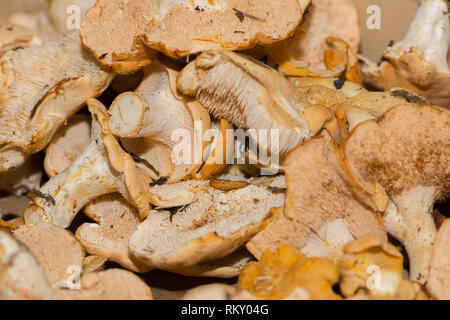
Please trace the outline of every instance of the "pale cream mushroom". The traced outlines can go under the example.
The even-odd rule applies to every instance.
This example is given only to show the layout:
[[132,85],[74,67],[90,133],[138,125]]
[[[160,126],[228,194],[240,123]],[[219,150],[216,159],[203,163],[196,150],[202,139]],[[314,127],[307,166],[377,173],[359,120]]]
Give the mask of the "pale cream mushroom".
[[12,196],[7,196],[9,197],[0,198],[0,219],[5,219],[8,215],[12,215],[15,217],[22,217],[26,207],[30,199],[24,196],[20,197]]
[[[297,146],[299,142],[310,137],[313,133],[308,124],[304,105],[294,99],[294,89],[281,74],[267,66],[238,54],[226,51],[215,51],[202,54],[182,71],[178,79],[178,87],[183,94],[194,97],[207,108],[214,117],[226,119],[237,127],[246,130],[250,129],[254,131],[252,139],[258,138],[259,147],[272,152],[283,154]],[[271,143],[271,135],[275,130],[279,134],[278,145]],[[325,122],[328,117],[320,121]],[[320,127],[319,123],[313,127]],[[265,133],[269,137],[264,137]]]
[[[247,1],[232,0],[208,1],[204,0],[150,1],[136,0],[130,1],[116,0],[110,1],[100,0],[87,14],[88,21],[82,24],[81,35],[84,44],[104,66],[111,68],[120,73],[130,73],[151,62],[155,56],[155,49],[176,58],[192,55],[208,50],[224,48],[229,50],[246,49],[258,44],[267,45],[275,43],[289,37],[301,21],[304,12],[311,0],[288,0],[279,4],[269,0]],[[189,21],[189,28],[186,27],[185,21]]]
[[242,188],[226,192],[209,187],[207,192],[202,193],[199,199],[190,205],[181,208],[173,213],[166,211],[151,211],[146,220],[137,229],[130,240],[130,250],[135,257],[151,267],[166,270],[175,270],[193,266],[203,262],[222,258],[234,252],[264,226],[265,222],[270,216],[269,212],[271,208],[282,205],[284,201],[284,193],[274,193],[267,188],[251,185]]
[[28,225],[22,226],[14,231],[14,237],[27,246],[38,262],[41,265],[46,276],[53,288],[62,288],[71,289],[77,283],[73,283],[81,276],[83,269],[83,262],[85,254],[84,249],[74,236],[68,231],[49,224],[42,223],[37,225]]
[[32,46],[37,46],[42,44],[42,39],[34,31],[22,26],[15,25],[3,19],[0,19],[0,57],[6,52],[10,50]]
[[435,298],[445,300],[450,300],[450,268],[449,270],[450,263],[450,219],[446,219],[439,229],[433,248],[430,264],[430,269],[429,278],[426,287],[428,292]]
[[38,300],[56,299],[56,297],[47,279],[43,270],[34,257],[26,247],[15,240],[13,236],[4,231],[0,230],[0,299],[5,300],[31,299]]
[[52,178],[69,167],[76,158],[81,155],[91,142],[91,120],[89,116],[84,114],[80,114],[72,117],[67,121],[66,125],[58,130],[46,150],[46,154],[44,162],[44,167],[47,174]]
[[176,89],[177,71],[156,61],[144,70],[144,78],[135,92],[127,92],[120,95],[113,102],[109,110],[110,115],[109,124],[113,134],[125,139],[121,139],[124,148],[145,161],[138,162],[138,166],[147,172],[155,180],[164,177],[167,182],[173,183],[189,177],[198,172],[203,162],[206,143],[203,139],[205,132],[210,129],[210,117],[206,109],[196,101],[180,96]]
[[137,168],[131,156],[120,148],[119,144],[110,132],[107,124],[108,118],[106,109],[99,101],[92,99],[88,100],[89,108],[93,116],[92,141],[88,148],[65,170],[46,183],[33,198],[25,212],[25,219],[27,223],[49,222],[64,228],[68,227],[78,212],[88,203],[101,195],[118,192],[137,208],[140,214],[141,218],[145,218],[149,210],[148,198],[145,192],[148,187],[145,182],[145,174]]
[[97,96],[107,88],[113,75],[104,71],[88,53],[82,49],[76,34],[53,42],[27,48],[9,51],[0,58],[0,72],[1,76],[0,91],[2,98],[0,104],[3,111],[0,115],[0,175],[23,164],[30,154],[36,153],[45,148],[58,128],[84,105],[88,98]]
[[214,284],[205,285],[194,288],[190,290],[183,295],[182,300],[203,300],[201,301],[208,300],[231,300],[233,296],[237,294],[237,288],[233,286],[217,283],[212,283]]
[[345,174],[339,164],[338,147],[323,137],[316,137],[302,144],[288,155],[284,164],[287,184],[286,201],[283,209],[278,209],[273,220],[257,235],[247,243],[247,249],[259,259],[264,251],[288,244],[294,246],[310,257],[326,257],[335,261],[342,255],[344,245],[348,242],[363,235],[374,234],[386,240],[387,236],[381,220],[374,211],[367,208],[358,201],[347,186]]
[[362,70],[365,83],[380,90],[388,90],[399,87],[411,90],[425,96],[428,103],[445,107],[450,107],[450,73],[448,60],[448,52],[450,41],[450,27],[448,1],[444,0],[421,0],[415,16],[403,40],[387,49],[382,61],[379,65],[362,58]]
[[436,235],[436,227],[431,214],[434,202],[441,197],[445,199],[449,189],[450,150],[447,145],[450,140],[449,120],[450,122],[450,113],[440,107],[422,106],[409,104],[396,106],[388,111],[380,118],[362,123],[353,130],[341,146],[340,154],[346,175],[354,186],[353,191],[364,202],[380,212],[385,212],[383,217],[387,231],[405,245],[410,262],[410,280],[425,283],[428,277],[432,248]]
[[118,263],[127,269],[136,272],[147,272],[151,269],[138,261],[130,254],[128,248],[129,240],[136,229],[141,222],[137,210],[130,205],[120,194],[110,194],[98,198],[90,202],[84,210],[87,215],[93,219],[97,223],[86,223],[80,226],[76,232],[76,237],[82,244],[88,253],[106,258],[111,261]]

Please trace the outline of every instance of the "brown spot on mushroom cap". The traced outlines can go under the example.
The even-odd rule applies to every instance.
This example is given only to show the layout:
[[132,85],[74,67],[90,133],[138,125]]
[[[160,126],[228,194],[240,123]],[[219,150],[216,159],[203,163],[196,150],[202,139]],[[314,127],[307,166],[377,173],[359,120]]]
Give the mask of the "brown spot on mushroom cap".
[[[177,58],[194,54],[207,50],[223,48],[234,50],[249,48],[259,43],[265,45],[280,41],[289,36],[301,21],[304,11],[310,0],[291,0],[276,4],[270,0],[260,1],[248,1],[244,3],[238,0],[224,0],[213,3],[200,3],[203,10],[195,10],[197,4],[191,1],[150,1],[136,0],[125,2],[121,0],[106,1],[101,0],[87,13],[88,21],[82,24],[81,35],[84,45],[92,51],[97,58],[105,52],[111,53],[99,63],[110,67],[141,55],[145,50],[144,45],[163,52],[167,55]],[[150,63],[151,59],[143,60],[134,69]],[[236,17],[236,9],[244,15],[242,21]],[[185,21],[190,21],[190,27],[185,29]],[[255,17],[259,19],[245,18],[245,15]],[[234,33],[236,29],[244,32]],[[105,34],[109,35],[106,41]]]
[[[268,226],[250,241],[246,247],[258,258],[265,250],[285,244],[294,246],[311,256],[319,256],[337,259],[341,253],[343,245],[354,238],[369,234],[375,234],[385,239],[386,233],[383,225],[376,213],[362,205],[353,195],[347,184],[344,172],[341,168],[339,162],[337,147],[322,137],[316,137],[300,145],[289,154],[284,163],[287,185],[286,200],[284,210],[275,216]],[[336,238],[333,239],[333,231],[334,227],[338,230]]]
[[[436,233],[436,228],[430,213],[435,199],[448,195],[450,171],[450,148],[448,144],[450,140],[450,114],[440,107],[412,105],[399,105],[386,112],[382,118],[365,122],[356,127],[341,146],[341,153],[346,172],[356,187],[355,192],[370,205],[377,207],[382,211],[386,211],[384,219],[388,231],[405,244],[411,263],[411,279],[424,283],[427,279],[429,258]],[[390,200],[386,205],[386,200],[378,201],[386,198],[386,193]]]
[[[77,37],[73,35],[42,45],[8,52],[0,58],[0,71],[2,81],[0,85],[1,104],[3,111],[0,116],[0,172],[4,172],[23,163],[30,153],[37,153],[46,146],[57,129],[85,103],[87,98],[97,96],[108,86],[112,76],[100,68],[92,57],[83,50]],[[12,150],[21,153],[18,155],[11,154]]]
[[136,209],[131,206],[120,194],[113,194],[103,196],[90,202],[88,206],[84,209],[87,214],[98,223],[87,223],[80,226],[76,232],[76,236],[85,248],[87,252],[93,255],[101,256],[120,264],[129,270],[136,272],[148,272],[149,268],[140,263],[129,254],[128,246],[129,240],[140,223],[139,215]]
[[430,275],[426,287],[429,293],[434,297],[438,299],[446,300],[450,299],[450,272],[449,268],[450,264],[450,219],[448,219],[440,226],[433,248],[430,264]]
[[54,287],[67,287],[69,279],[75,269],[71,270],[71,268],[78,268],[80,275],[82,270],[84,255],[84,250],[81,245],[70,232],[49,224],[44,223],[36,225],[26,225],[19,228],[14,232],[14,236],[28,247],[36,258],[38,262],[42,267],[47,278]]
[[[151,211],[146,221],[140,225],[130,241],[130,250],[140,261],[152,267],[164,269],[178,269],[195,265],[202,262],[221,258],[235,251],[260,229],[268,218],[268,214],[271,207],[283,205],[284,195],[270,192],[267,188],[250,185],[245,188],[233,191],[225,192],[210,188],[200,196],[197,201],[186,207],[172,217],[172,222],[170,212],[164,211]],[[259,200],[256,204],[253,199]]]

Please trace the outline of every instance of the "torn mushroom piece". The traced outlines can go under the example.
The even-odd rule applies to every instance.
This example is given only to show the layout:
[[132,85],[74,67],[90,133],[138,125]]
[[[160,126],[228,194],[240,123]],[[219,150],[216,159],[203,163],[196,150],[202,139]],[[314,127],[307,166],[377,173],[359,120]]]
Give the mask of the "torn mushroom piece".
[[340,167],[337,146],[322,137],[316,137],[302,144],[289,154],[284,162],[287,187],[286,199],[284,210],[280,210],[266,228],[247,243],[247,249],[259,259],[264,251],[288,244],[294,246],[310,257],[326,257],[335,261],[341,256],[344,245],[348,242],[363,235],[374,234],[384,239],[388,238],[380,217],[379,219],[375,212],[367,208],[356,199],[348,187],[344,172]]
[[83,50],[75,34],[42,45],[7,52],[0,59],[0,70],[1,78],[0,89],[2,113],[0,115],[0,175],[23,164],[30,154],[36,153],[45,148],[59,127],[82,107],[88,98],[98,96],[109,85],[112,75],[102,70],[88,53]]
[[14,239],[13,236],[0,229],[0,298],[3,300],[31,299],[36,300],[47,300],[56,298],[51,286],[46,278],[44,271],[34,257],[26,247]]
[[33,31],[25,27],[15,25],[5,20],[0,19],[0,57],[9,50],[12,50],[20,48],[25,48],[31,46],[38,46],[42,44],[42,39]]
[[[207,108],[214,117],[225,119],[237,127],[248,131],[252,140],[258,139],[258,146],[269,154],[284,154],[312,135],[306,119],[304,106],[294,99],[294,89],[280,73],[254,60],[232,52],[224,51],[216,51],[202,54],[182,71],[178,79],[178,87],[183,94],[194,97]],[[273,143],[274,135],[278,135],[277,144]],[[319,120],[325,123],[327,117]]]
[[113,134],[121,138],[122,144],[126,150],[139,157],[142,161],[136,161],[138,166],[147,172],[156,181],[163,177],[168,183],[173,183],[189,177],[198,172],[203,162],[204,150],[207,144],[203,140],[204,134],[211,126],[210,116],[205,108],[196,101],[184,98],[178,94],[175,84],[177,75],[176,71],[156,61],[144,70],[144,78],[135,92],[127,92],[120,95],[113,102],[109,110],[110,115],[109,124]]
[[[83,43],[105,67],[111,67],[120,73],[134,72],[139,68],[150,63],[153,59],[146,46],[162,52],[166,55],[176,58],[192,55],[208,50],[224,48],[230,50],[247,49],[257,44],[266,45],[272,44],[289,37],[301,21],[304,11],[311,0],[287,0],[280,4],[268,0],[248,1],[244,3],[238,0],[207,1],[203,0],[189,1],[182,0],[172,1],[154,1],[134,0],[125,3],[121,0],[106,1],[100,0],[87,14],[88,21],[82,24],[81,35]],[[185,27],[184,21],[190,21],[189,29]]]
[[85,254],[82,246],[70,232],[50,224],[43,223],[36,225],[28,225],[22,226],[14,231],[14,237],[27,246],[36,258],[37,262],[41,265],[48,280],[53,288],[58,288],[73,289],[80,277],[83,271],[83,262]]
[[430,264],[430,275],[426,287],[428,292],[435,298],[443,300],[447,300],[450,299],[450,271],[449,267],[450,263],[450,219],[446,219],[439,229],[433,248]]
[[410,261],[410,280],[425,283],[428,277],[432,248],[436,235],[436,227],[431,214],[435,200],[446,197],[449,191],[450,159],[448,144],[450,137],[449,123],[450,113],[438,107],[411,105],[398,105],[389,110],[380,118],[362,123],[353,130],[341,146],[340,154],[345,171],[354,187],[353,191],[365,203],[384,213],[384,221],[387,231],[404,244]]
[[197,201],[174,212],[164,211],[151,211],[146,221],[141,224],[130,240],[130,250],[137,259],[151,267],[170,271],[186,268],[204,262],[222,258],[229,255],[235,251],[264,226],[265,222],[270,216],[269,212],[272,207],[282,206],[284,199],[284,193],[274,193],[267,188],[250,185],[226,192],[214,188],[210,186],[207,191],[202,193]]
[[129,240],[136,229],[141,222],[137,210],[130,205],[120,194],[110,194],[98,198],[90,202],[84,210],[86,214],[97,223],[86,223],[80,226],[76,232],[76,237],[82,244],[88,253],[106,258],[111,261],[118,263],[125,268],[134,272],[145,272],[150,271],[150,268],[141,263],[131,256],[128,248]]
[[44,162],[45,172],[52,178],[69,167],[76,158],[81,155],[91,142],[91,120],[89,116],[84,114],[79,114],[70,118],[65,126],[60,128],[56,133],[46,150],[46,154]]
[[292,246],[284,245],[276,249],[272,249],[265,251],[258,262],[250,262],[244,268],[239,277],[238,286],[238,291],[247,291],[252,295],[260,299],[279,299],[330,300],[337,300],[342,298],[332,290],[332,286],[338,282],[339,278],[339,272],[337,268],[331,261],[321,258],[308,258],[302,254],[299,250]]
[[395,88],[405,88],[422,95],[427,99],[428,103],[449,108],[450,102],[450,74],[448,62],[448,52],[450,41],[450,27],[448,1],[444,0],[421,0],[415,16],[406,35],[402,41],[388,48],[380,65],[379,65],[362,58],[362,71],[365,83],[377,89],[386,91]]
[[88,100],[89,108],[93,116],[92,141],[88,148],[67,169],[51,179],[35,195],[25,211],[25,219],[27,223],[39,223],[45,221],[64,228],[68,227],[78,212],[90,201],[102,195],[119,192],[134,206],[138,209],[141,218],[145,218],[149,210],[148,198],[145,192],[148,188],[144,180],[144,173],[139,171],[130,155],[121,149],[117,141],[110,132],[107,124],[108,116],[105,107],[95,99]]

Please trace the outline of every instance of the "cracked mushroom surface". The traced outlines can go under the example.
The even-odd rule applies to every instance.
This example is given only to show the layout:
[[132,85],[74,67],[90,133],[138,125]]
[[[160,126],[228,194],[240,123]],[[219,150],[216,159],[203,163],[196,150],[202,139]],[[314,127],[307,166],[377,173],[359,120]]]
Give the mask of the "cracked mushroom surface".
[[[290,0],[277,3],[269,0],[257,1],[222,0],[213,2],[204,0],[189,1],[183,0],[172,1],[116,0],[111,1],[101,0],[87,13],[88,20],[83,23],[80,31],[83,43],[96,57],[103,66],[112,68],[120,73],[133,72],[152,61],[155,54],[153,50],[158,50],[171,57],[178,58],[195,54],[208,50],[224,48],[229,50],[246,49],[257,44],[268,45],[282,40],[288,37],[300,23],[304,12],[311,0]],[[185,27],[185,21],[190,21],[190,28]]]
[[284,198],[284,194],[271,192],[268,188],[249,185],[239,189],[226,192],[210,187],[202,194],[198,200],[173,212],[152,210],[146,220],[137,229],[130,241],[130,250],[137,259],[151,267],[167,270],[175,270],[192,266],[199,263],[225,257],[238,249],[251,237],[262,228],[265,222],[270,216],[269,212],[271,208],[282,205]]
[[408,89],[422,95],[427,99],[428,103],[450,108],[450,74],[448,60],[448,52],[450,41],[450,25],[448,1],[444,0],[421,0],[419,7],[407,33],[402,41],[388,48],[384,56],[384,60],[379,66],[363,58],[362,71],[365,83],[381,90],[388,90],[398,87]]
[[362,123],[354,129],[341,146],[340,152],[345,171],[355,188],[353,188],[359,198],[380,211],[384,212],[383,218],[387,231],[404,244],[411,263],[410,280],[425,283],[428,277],[431,254],[437,231],[431,212],[435,201],[440,198],[445,198],[448,193],[450,177],[450,132],[449,128],[450,114],[444,109],[438,107],[413,105],[400,105],[391,109],[380,118]]
[[59,127],[82,107],[88,98],[98,96],[106,89],[111,79],[111,74],[103,70],[87,52],[83,50],[77,37],[73,35],[38,46],[9,51],[0,58],[0,72],[1,76],[0,91],[2,111],[0,115],[0,175],[19,166],[32,154],[40,151],[45,148]]
[[148,196],[144,193],[147,187],[142,180],[137,178],[140,174],[131,156],[120,148],[119,144],[108,128],[108,116],[105,107],[98,101],[93,99],[88,102],[90,110],[93,116],[92,131],[92,142],[84,152],[65,170],[48,181],[33,197],[25,212],[25,220],[27,224],[32,223],[49,222],[64,228],[69,227],[72,221],[79,211],[92,200],[102,195],[119,192],[137,208],[142,218],[145,218],[149,210]]
[[387,236],[385,229],[381,220],[376,213],[363,205],[354,197],[351,191],[347,186],[345,175],[340,165],[337,146],[323,137],[316,137],[302,144],[292,151],[285,160],[284,164],[286,175],[287,190],[284,208],[278,210],[271,222],[251,240],[246,244],[249,251],[257,257],[261,256],[264,251],[288,244],[297,248],[308,256],[325,257],[336,261],[342,254],[343,246],[348,242],[365,235],[374,234],[386,240]]

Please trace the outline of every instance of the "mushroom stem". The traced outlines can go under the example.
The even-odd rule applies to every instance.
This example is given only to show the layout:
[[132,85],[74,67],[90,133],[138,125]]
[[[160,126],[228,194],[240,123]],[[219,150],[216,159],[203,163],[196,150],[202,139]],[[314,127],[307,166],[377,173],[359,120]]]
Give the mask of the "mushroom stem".
[[393,201],[389,203],[384,216],[384,220],[387,231],[404,244],[410,260],[410,280],[425,283],[428,277],[432,248],[437,232],[433,218],[431,214],[435,200],[438,194],[438,188],[432,187],[417,186],[398,195],[392,197]]

